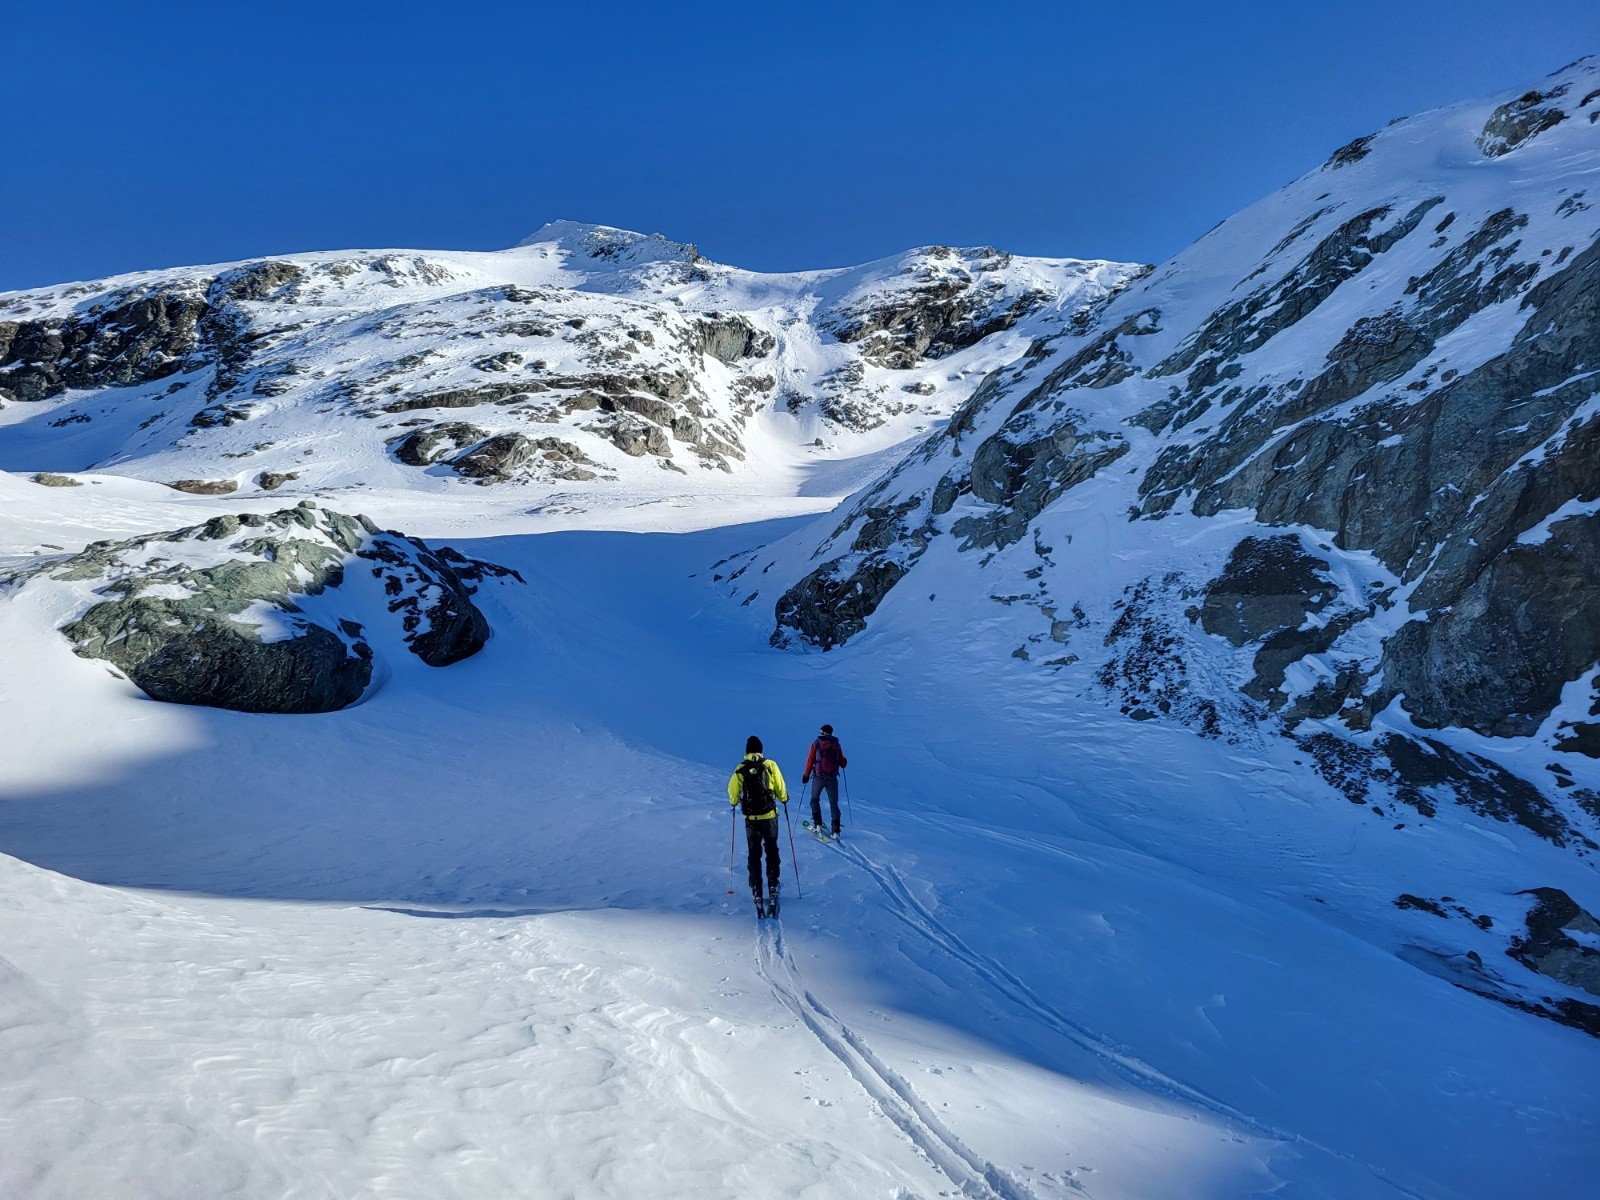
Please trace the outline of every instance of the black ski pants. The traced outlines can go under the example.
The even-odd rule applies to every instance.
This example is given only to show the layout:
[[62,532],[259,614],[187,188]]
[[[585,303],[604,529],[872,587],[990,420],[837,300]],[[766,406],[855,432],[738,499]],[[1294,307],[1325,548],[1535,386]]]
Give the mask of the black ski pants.
[[780,880],[781,865],[778,832],[778,821],[775,813],[773,819],[746,819],[746,828],[748,852],[748,877],[752,892],[759,895],[762,891],[761,868],[763,852],[766,858],[766,878],[768,891],[776,891]]

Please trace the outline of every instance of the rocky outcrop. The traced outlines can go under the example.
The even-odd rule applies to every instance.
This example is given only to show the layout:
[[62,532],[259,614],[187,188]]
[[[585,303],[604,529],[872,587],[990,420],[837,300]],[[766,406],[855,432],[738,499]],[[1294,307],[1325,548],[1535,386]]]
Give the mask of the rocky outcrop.
[[743,360],[765,356],[775,348],[775,339],[771,334],[757,330],[747,319],[737,315],[712,312],[706,314],[695,322],[698,349],[728,366]]
[[1555,888],[1537,888],[1525,893],[1536,899],[1527,915],[1525,934],[1513,939],[1508,954],[1529,969],[1600,998],[1600,926],[1600,922],[1563,891]]
[[154,699],[261,713],[315,713],[347,707],[361,699],[373,682],[376,652],[367,632],[376,621],[396,621],[404,644],[430,666],[445,666],[477,652],[489,638],[489,624],[471,600],[472,584],[459,568],[469,561],[379,528],[366,519],[302,505],[272,513],[215,517],[199,526],[117,542],[96,542],[77,554],[30,568],[7,582],[73,587],[81,597],[79,614],[61,629],[81,656],[106,660]]
[[786,645],[785,629],[793,630],[809,642],[825,650],[841,644],[865,629],[867,620],[890,590],[906,573],[906,567],[895,560],[878,555],[849,571],[844,570],[843,560],[835,560],[814,571],[784,593],[775,608],[779,631],[772,636],[775,645]]
[[1119,434],[1081,428],[1088,419],[1075,412],[1045,431],[1027,421],[1010,422],[980,444],[972,456],[969,484],[970,494],[993,508],[952,522],[951,532],[963,541],[963,548],[1002,548],[1024,538],[1034,518],[1065,491],[1086,480],[1128,452],[1127,441]]
[[1531,91],[1495,109],[1486,123],[1477,143],[1486,156],[1499,157],[1518,148],[1530,139],[1566,119],[1567,113],[1555,103],[1568,91],[1568,87],[1560,87],[1547,92]]
[[904,275],[867,294],[853,297],[823,317],[822,325],[841,342],[858,346],[865,361],[891,368],[908,368],[924,358],[936,359],[1011,327],[1050,299],[1044,291],[1011,289],[997,275],[1010,261],[1010,256],[989,247],[965,252],[937,245],[922,252],[919,260],[907,266]]
[[597,465],[574,444],[555,438],[533,438],[520,434],[505,434],[489,438],[451,460],[450,465],[463,476],[484,483],[504,482],[516,477],[519,472],[535,464],[552,477],[576,481],[594,479],[596,473],[585,468]]
[[202,291],[193,286],[156,287],[110,294],[69,318],[25,321],[0,321],[0,399],[38,402],[68,390],[123,386],[160,380],[195,365],[202,343],[200,324],[209,307]]
[[463,449],[487,438],[486,430],[464,422],[446,422],[417,429],[392,443],[392,453],[400,463],[417,467],[425,467],[452,457]]

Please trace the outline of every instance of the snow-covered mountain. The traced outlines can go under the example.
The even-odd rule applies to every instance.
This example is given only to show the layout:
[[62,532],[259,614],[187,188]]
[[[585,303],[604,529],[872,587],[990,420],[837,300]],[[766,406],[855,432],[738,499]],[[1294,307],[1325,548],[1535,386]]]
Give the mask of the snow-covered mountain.
[[[769,551],[731,564],[735,593],[776,603],[775,644],[829,647],[939,621],[997,628],[991,652],[1030,661],[1063,692],[1098,698],[1134,720],[1184,724],[1203,737],[1240,741],[1276,729],[1337,793],[1382,813],[1455,821],[1460,808],[1522,827],[1589,862],[1600,832],[1600,522],[1600,193],[1600,63],[1586,59],[1531,89],[1398,121],[1337,151],[1325,165],[1229,220],[1097,311],[1088,329],[1065,329],[990,376],[950,422],[848,507]],[[1557,1006],[1600,1032],[1600,967],[1589,965]]]
[[0,422],[0,468],[79,472],[106,469],[167,484],[200,476],[219,490],[397,487],[434,490],[512,482],[606,495],[609,482],[639,477],[641,465],[681,472],[760,470],[774,454],[785,464],[804,442],[824,457],[889,446],[953,411],[987,370],[1016,356],[1031,338],[1071,322],[1140,272],[1127,264],[1014,258],[998,251],[927,248],[854,269],[764,276],[708,262],[691,246],[603,227],[558,221],[507,252],[471,254],[400,251],[303,255],[235,265],[166,271],[0,296]]
[[[503,253],[345,252],[167,271],[0,296],[0,1142],[0,1195],[52,1200],[206,1197],[892,1197],[1379,1200],[1581,1199],[1600,1172],[1600,770],[1595,762],[1595,471],[1600,298],[1600,66],[1588,60],[1528,90],[1415,117],[1355,143],[1157,269],[932,247],[857,268],[765,276],[715,264],[668,238],[561,221]],[[784,915],[753,930],[728,776],[749,733],[760,734],[794,790],[819,721],[835,725],[848,753],[843,844],[785,839]]]

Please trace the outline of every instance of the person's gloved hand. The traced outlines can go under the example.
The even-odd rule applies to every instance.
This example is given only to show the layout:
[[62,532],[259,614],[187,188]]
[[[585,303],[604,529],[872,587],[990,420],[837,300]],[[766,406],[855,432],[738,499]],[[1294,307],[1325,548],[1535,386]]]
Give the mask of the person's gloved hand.
[[803,773],[802,778],[802,783],[804,784],[809,782],[810,777],[809,773]]

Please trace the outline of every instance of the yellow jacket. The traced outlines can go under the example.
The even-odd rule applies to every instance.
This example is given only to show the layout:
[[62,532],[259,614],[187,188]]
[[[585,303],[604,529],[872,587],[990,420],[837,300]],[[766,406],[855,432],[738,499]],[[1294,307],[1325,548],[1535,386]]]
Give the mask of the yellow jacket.
[[[786,805],[788,798],[784,779],[776,762],[770,759],[764,759],[767,787],[774,800]],[[738,806],[742,797],[743,783],[737,768],[730,778],[727,787],[730,805]],[[776,806],[772,812],[755,817],[748,817],[747,820],[776,820],[777,812]],[[760,754],[745,754],[743,761],[761,758]]]

